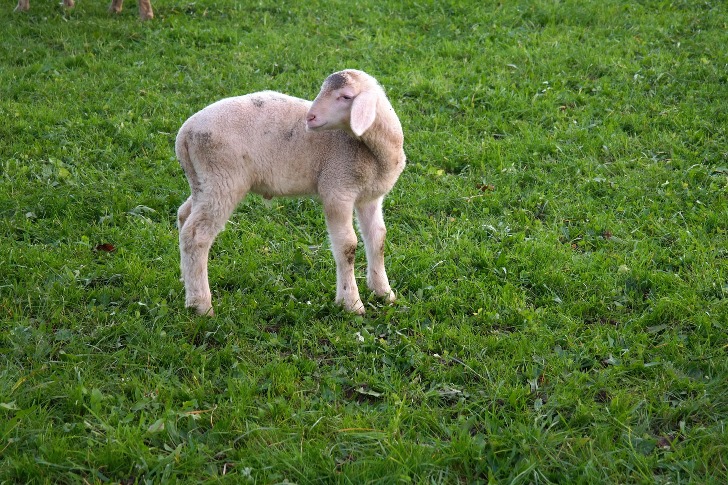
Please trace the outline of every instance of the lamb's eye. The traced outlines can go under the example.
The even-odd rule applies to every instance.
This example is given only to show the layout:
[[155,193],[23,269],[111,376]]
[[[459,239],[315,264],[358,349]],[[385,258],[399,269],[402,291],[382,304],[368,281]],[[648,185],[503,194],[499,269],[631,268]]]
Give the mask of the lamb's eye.
[[341,99],[347,100],[351,100],[352,98],[352,96],[345,95],[341,95]]

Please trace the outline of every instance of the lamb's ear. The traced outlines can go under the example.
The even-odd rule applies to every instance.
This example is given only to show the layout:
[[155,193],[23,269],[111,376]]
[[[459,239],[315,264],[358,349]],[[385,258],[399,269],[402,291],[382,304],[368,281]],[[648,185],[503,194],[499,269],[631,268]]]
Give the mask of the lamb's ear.
[[377,98],[377,94],[367,91],[363,91],[354,99],[351,111],[350,126],[353,133],[357,136],[362,136],[371,126],[376,118]]

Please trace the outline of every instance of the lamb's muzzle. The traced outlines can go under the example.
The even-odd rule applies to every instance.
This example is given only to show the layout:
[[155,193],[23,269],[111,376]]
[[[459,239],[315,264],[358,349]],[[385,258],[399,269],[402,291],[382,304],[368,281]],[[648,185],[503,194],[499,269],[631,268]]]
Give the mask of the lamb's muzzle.
[[312,131],[322,128],[326,123],[325,122],[321,123],[317,118],[315,114],[308,114],[306,120],[306,126],[307,130]]
[[176,152],[187,177],[192,193],[178,211],[178,221],[182,276],[186,292],[185,303],[201,314],[213,314],[207,271],[209,249],[238,203],[249,191],[266,197],[316,195],[322,202],[337,272],[336,301],[349,311],[364,313],[354,273],[354,263],[357,241],[353,226],[353,213],[356,213],[367,256],[367,284],[374,293],[392,302],[395,297],[386,274],[383,251],[386,232],[382,214],[382,199],[391,189],[405,166],[401,125],[382,88],[373,77],[361,71],[345,69],[326,78],[316,99],[312,102],[269,91],[221,100],[196,113],[183,124],[176,138]]

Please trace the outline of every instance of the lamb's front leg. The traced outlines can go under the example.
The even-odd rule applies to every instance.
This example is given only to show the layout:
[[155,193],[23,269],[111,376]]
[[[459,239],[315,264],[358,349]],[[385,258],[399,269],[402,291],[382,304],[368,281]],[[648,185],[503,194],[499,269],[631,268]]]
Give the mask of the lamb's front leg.
[[382,197],[376,200],[357,205],[357,215],[360,230],[365,245],[367,260],[367,285],[378,296],[382,297],[391,302],[395,300],[395,295],[390,286],[384,264],[384,250],[386,231],[382,211]]
[[359,294],[354,272],[354,265],[357,242],[356,234],[353,228],[353,204],[342,201],[332,201],[328,203],[324,201],[324,208],[328,232],[330,237],[332,250],[336,264],[337,277],[336,302],[341,304],[348,311],[363,314],[365,310]]

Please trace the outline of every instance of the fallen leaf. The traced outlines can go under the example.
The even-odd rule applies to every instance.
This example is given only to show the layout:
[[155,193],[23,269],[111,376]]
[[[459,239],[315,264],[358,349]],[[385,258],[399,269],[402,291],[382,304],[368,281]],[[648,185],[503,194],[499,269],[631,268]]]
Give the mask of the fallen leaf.
[[657,446],[662,449],[667,450],[671,449],[671,442],[670,437],[662,436],[658,438],[657,442]]
[[164,419],[160,418],[153,423],[148,427],[147,432],[152,433],[157,433],[164,430],[165,426]]
[[648,327],[647,328],[646,330],[648,334],[652,334],[659,333],[668,328],[668,324],[661,324],[657,325]]
[[495,186],[491,184],[487,184],[483,183],[484,184],[480,184],[476,185],[476,188],[483,192],[489,191],[493,191],[495,190]]
[[365,386],[361,386],[357,388],[356,387],[356,392],[363,395],[370,396],[377,398],[382,396],[383,394],[373,390]]
[[607,403],[611,401],[611,397],[609,393],[606,390],[602,389],[597,392],[594,397],[595,402],[602,403]]
[[109,243],[104,243],[96,246],[95,249],[97,251],[109,252],[113,252],[116,250],[115,246]]

